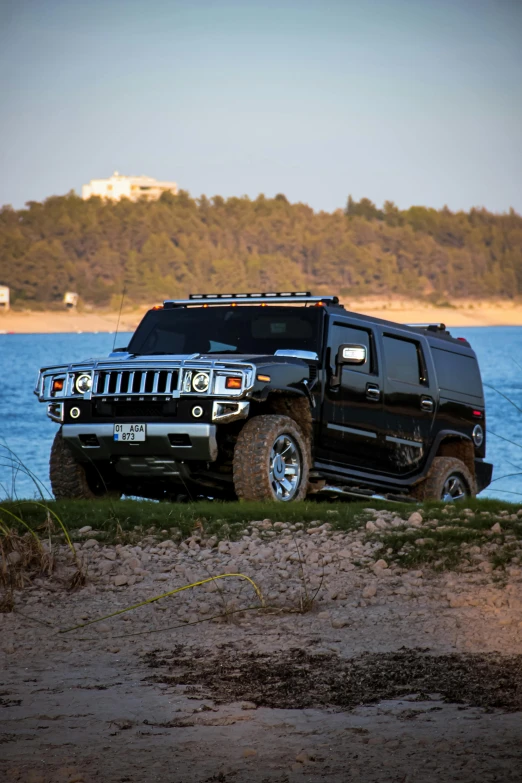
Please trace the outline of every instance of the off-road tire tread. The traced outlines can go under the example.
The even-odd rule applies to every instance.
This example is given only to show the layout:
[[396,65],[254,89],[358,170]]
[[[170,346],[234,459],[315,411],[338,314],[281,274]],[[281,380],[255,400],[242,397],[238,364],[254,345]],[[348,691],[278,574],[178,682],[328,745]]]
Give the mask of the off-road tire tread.
[[286,434],[291,435],[300,449],[302,462],[301,481],[299,489],[293,500],[301,500],[306,497],[310,467],[309,448],[302,432],[293,419],[287,416],[267,414],[255,417],[249,420],[242,429],[237,440],[234,453],[233,468],[234,488],[239,499],[259,501],[274,500],[274,496],[270,485],[268,464],[273,443],[279,435]]
[[451,457],[435,457],[430,470],[426,478],[412,489],[411,495],[420,501],[431,500],[440,500],[441,493],[446,479],[450,473],[455,472],[460,474],[465,481],[469,490],[470,496],[474,497],[476,494],[476,481],[463,461],[457,458]]
[[85,469],[75,458],[69,446],[64,440],[60,429],[55,436],[51,450],[50,461],[50,477],[51,487],[56,500],[75,499],[93,500],[97,497],[92,491],[89,485]]

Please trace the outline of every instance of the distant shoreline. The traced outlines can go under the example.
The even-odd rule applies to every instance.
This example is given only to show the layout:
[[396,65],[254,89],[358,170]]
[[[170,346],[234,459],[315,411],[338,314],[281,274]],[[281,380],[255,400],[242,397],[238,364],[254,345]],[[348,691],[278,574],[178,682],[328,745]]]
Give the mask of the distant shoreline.
[[[448,304],[434,305],[421,300],[391,299],[368,297],[343,301],[347,310],[364,313],[372,316],[402,323],[443,323],[450,327],[483,326],[522,326],[522,302],[495,300],[488,301],[458,300]],[[114,333],[118,322],[118,313],[102,311],[16,311],[12,310],[6,313],[0,312],[0,334],[63,333],[99,332]],[[120,319],[118,331],[127,332],[134,330],[148,308],[142,306],[131,311],[123,312]]]

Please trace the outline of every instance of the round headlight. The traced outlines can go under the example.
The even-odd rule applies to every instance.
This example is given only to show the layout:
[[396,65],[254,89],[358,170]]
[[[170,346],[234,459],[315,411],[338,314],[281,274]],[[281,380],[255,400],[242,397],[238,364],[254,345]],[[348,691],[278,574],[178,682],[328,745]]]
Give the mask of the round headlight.
[[203,393],[208,390],[210,381],[210,377],[208,373],[199,372],[194,375],[192,382],[192,386],[194,391]]
[[78,393],[83,394],[91,390],[92,386],[92,379],[90,375],[82,374],[77,377],[75,384],[75,387]]

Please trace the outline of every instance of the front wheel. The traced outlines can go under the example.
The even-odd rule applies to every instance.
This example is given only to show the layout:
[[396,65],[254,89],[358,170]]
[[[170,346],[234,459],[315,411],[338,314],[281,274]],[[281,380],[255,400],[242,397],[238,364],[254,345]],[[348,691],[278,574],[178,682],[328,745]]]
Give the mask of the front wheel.
[[437,500],[447,502],[452,502],[476,496],[476,482],[466,465],[460,459],[449,457],[435,457],[432,466],[425,480],[414,489],[412,494],[419,500]]
[[50,477],[51,487],[56,500],[77,499],[90,500],[110,496],[114,499],[121,497],[121,493],[109,490],[105,479],[98,468],[93,465],[85,465],[77,460],[68,444],[64,440],[60,429],[56,435],[52,446],[50,460]]
[[303,434],[292,418],[281,415],[262,415],[253,418],[247,422],[239,434],[234,451],[233,469],[234,487],[238,498],[246,500],[273,500],[285,502],[304,499],[307,491],[310,466],[309,453]]

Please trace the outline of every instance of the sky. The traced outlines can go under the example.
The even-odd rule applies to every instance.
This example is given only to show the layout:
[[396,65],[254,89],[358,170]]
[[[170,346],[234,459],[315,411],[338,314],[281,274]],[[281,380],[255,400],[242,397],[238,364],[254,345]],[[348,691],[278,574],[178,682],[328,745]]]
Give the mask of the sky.
[[500,213],[512,207],[522,214],[522,2],[518,0],[67,0],[0,0],[0,203],[20,208],[28,201],[80,190],[90,179],[108,177],[113,171],[174,181],[194,196],[286,195],[291,201],[302,201],[321,211],[343,208],[349,193],[357,200],[365,196],[380,205],[388,198],[404,209],[415,204],[455,210],[481,206]]

